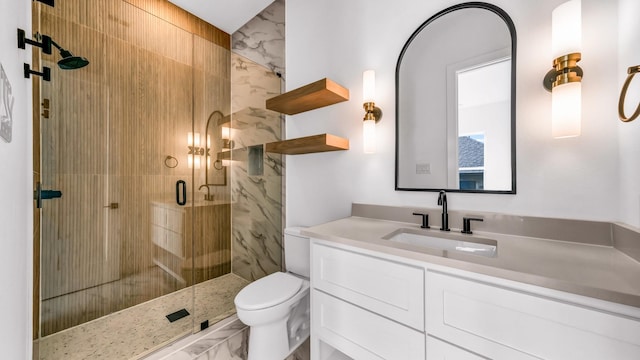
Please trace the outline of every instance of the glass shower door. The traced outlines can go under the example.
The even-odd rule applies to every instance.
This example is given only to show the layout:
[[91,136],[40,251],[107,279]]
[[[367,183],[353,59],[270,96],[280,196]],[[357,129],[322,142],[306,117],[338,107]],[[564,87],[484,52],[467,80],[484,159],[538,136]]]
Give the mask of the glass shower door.
[[[117,218],[112,215],[118,205],[109,201],[108,148],[109,140],[106,89],[103,85],[65,73],[60,72],[54,82],[42,82],[41,90],[43,101],[49,104],[49,115],[41,123],[41,187],[61,191],[62,198],[42,202],[42,241],[41,296],[43,300],[49,300],[120,279],[120,250],[119,237],[109,230],[114,228]],[[63,88],[73,89],[79,93],[93,95],[64,100],[52,95],[64,93]],[[55,67],[55,63],[43,61],[44,66]]]
[[[57,348],[64,346],[79,358],[90,357],[95,336],[111,339],[132,356],[193,331],[193,317],[165,316],[193,307],[193,292],[185,290],[191,262],[185,260],[192,247],[193,222],[188,214],[193,205],[193,169],[188,166],[187,133],[193,132],[193,34],[127,2],[114,0],[95,2],[57,2],[53,8],[34,1],[34,29],[51,37],[57,44],[90,61],[89,66],[65,71],[57,65],[62,56],[54,47],[52,55],[40,54],[39,65],[51,68],[51,81],[39,81],[39,104],[40,152],[34,156],[39,168],[39,181],[44,189],[61,191],[62,197],[43,201],[40,216],[40,330],[40,357],[60,358]],[[153,342],[136,351],[140,338],[151,338]],[[114,322],[127,324],[119,334],[112,330]],[[127,335],[127,331],[137,331],[146,336],[132,337]],[[176,194],[186,201],[185,205],[177,204]],[[97,352],[118,350],[111,346]],[[64,329],[66,340],[57,336]],[[162,297],[175,292],[175,297]]]

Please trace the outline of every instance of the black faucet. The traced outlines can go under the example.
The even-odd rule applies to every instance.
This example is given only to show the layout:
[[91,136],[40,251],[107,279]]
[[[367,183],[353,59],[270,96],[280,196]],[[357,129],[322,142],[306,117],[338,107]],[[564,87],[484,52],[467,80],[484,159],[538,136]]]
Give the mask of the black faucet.
[[413,212],[413,215],[420,216],[421,216],[422,220],[421,228],[430,228],[429,224],[428,226],[429,220],[429,216],[427,213],[423,213]]
[[441,205],[443,209],[442,212],[442,226],[439,230],[446,231],[450,231],[448,224],[448,220],[447,201],[446,192],[442,189],[439,193],[438,201],[438,205]]
[[473,234],[473,232],[471,230],[471,221],[476,221],[483,222],[483,219],[481,218],[475,218],[463,217],[463,228],[461,232],[461,233],[468,234]]

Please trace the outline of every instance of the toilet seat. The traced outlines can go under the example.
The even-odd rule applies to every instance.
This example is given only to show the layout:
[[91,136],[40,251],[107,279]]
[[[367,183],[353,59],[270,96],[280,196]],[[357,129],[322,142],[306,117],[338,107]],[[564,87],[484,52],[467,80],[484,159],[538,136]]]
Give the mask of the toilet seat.
[[237,307],[247,310],[259,310],[275,306],[284,302],[297,294],[303,284],[303,280],[287,273],[280,272],[276,272],[252,283],[248,285],[239,292],[235,299],[235,303]]

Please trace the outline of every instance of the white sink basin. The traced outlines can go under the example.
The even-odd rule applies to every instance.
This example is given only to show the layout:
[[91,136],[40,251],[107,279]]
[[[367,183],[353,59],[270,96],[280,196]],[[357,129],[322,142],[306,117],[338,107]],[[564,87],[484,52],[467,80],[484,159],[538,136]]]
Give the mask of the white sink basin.
[[440,250],[451,251],[487,257],[497,257],[497,241],[490,239],[474,236],[451,233],[441,233],[427,230],[421,231],[413,229],[399,229],[383,237],[384,239],[400,243]]

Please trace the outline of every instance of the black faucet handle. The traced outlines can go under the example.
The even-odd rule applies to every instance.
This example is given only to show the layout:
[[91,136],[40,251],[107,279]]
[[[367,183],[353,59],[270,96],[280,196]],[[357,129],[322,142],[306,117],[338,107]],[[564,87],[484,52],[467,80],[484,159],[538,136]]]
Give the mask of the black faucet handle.
[[413,215],[420,216],[422,217],[422,221],[421,228],[430,228],[429,224],[429,215],[425,213],[422,213],[414,212]]
[[481,222],[485,221],[481,218],[475,218],[463,217],[463,230],[460,232],[466,234],[471,234],[473,233],[471,230],[471,221],[477,221]]

